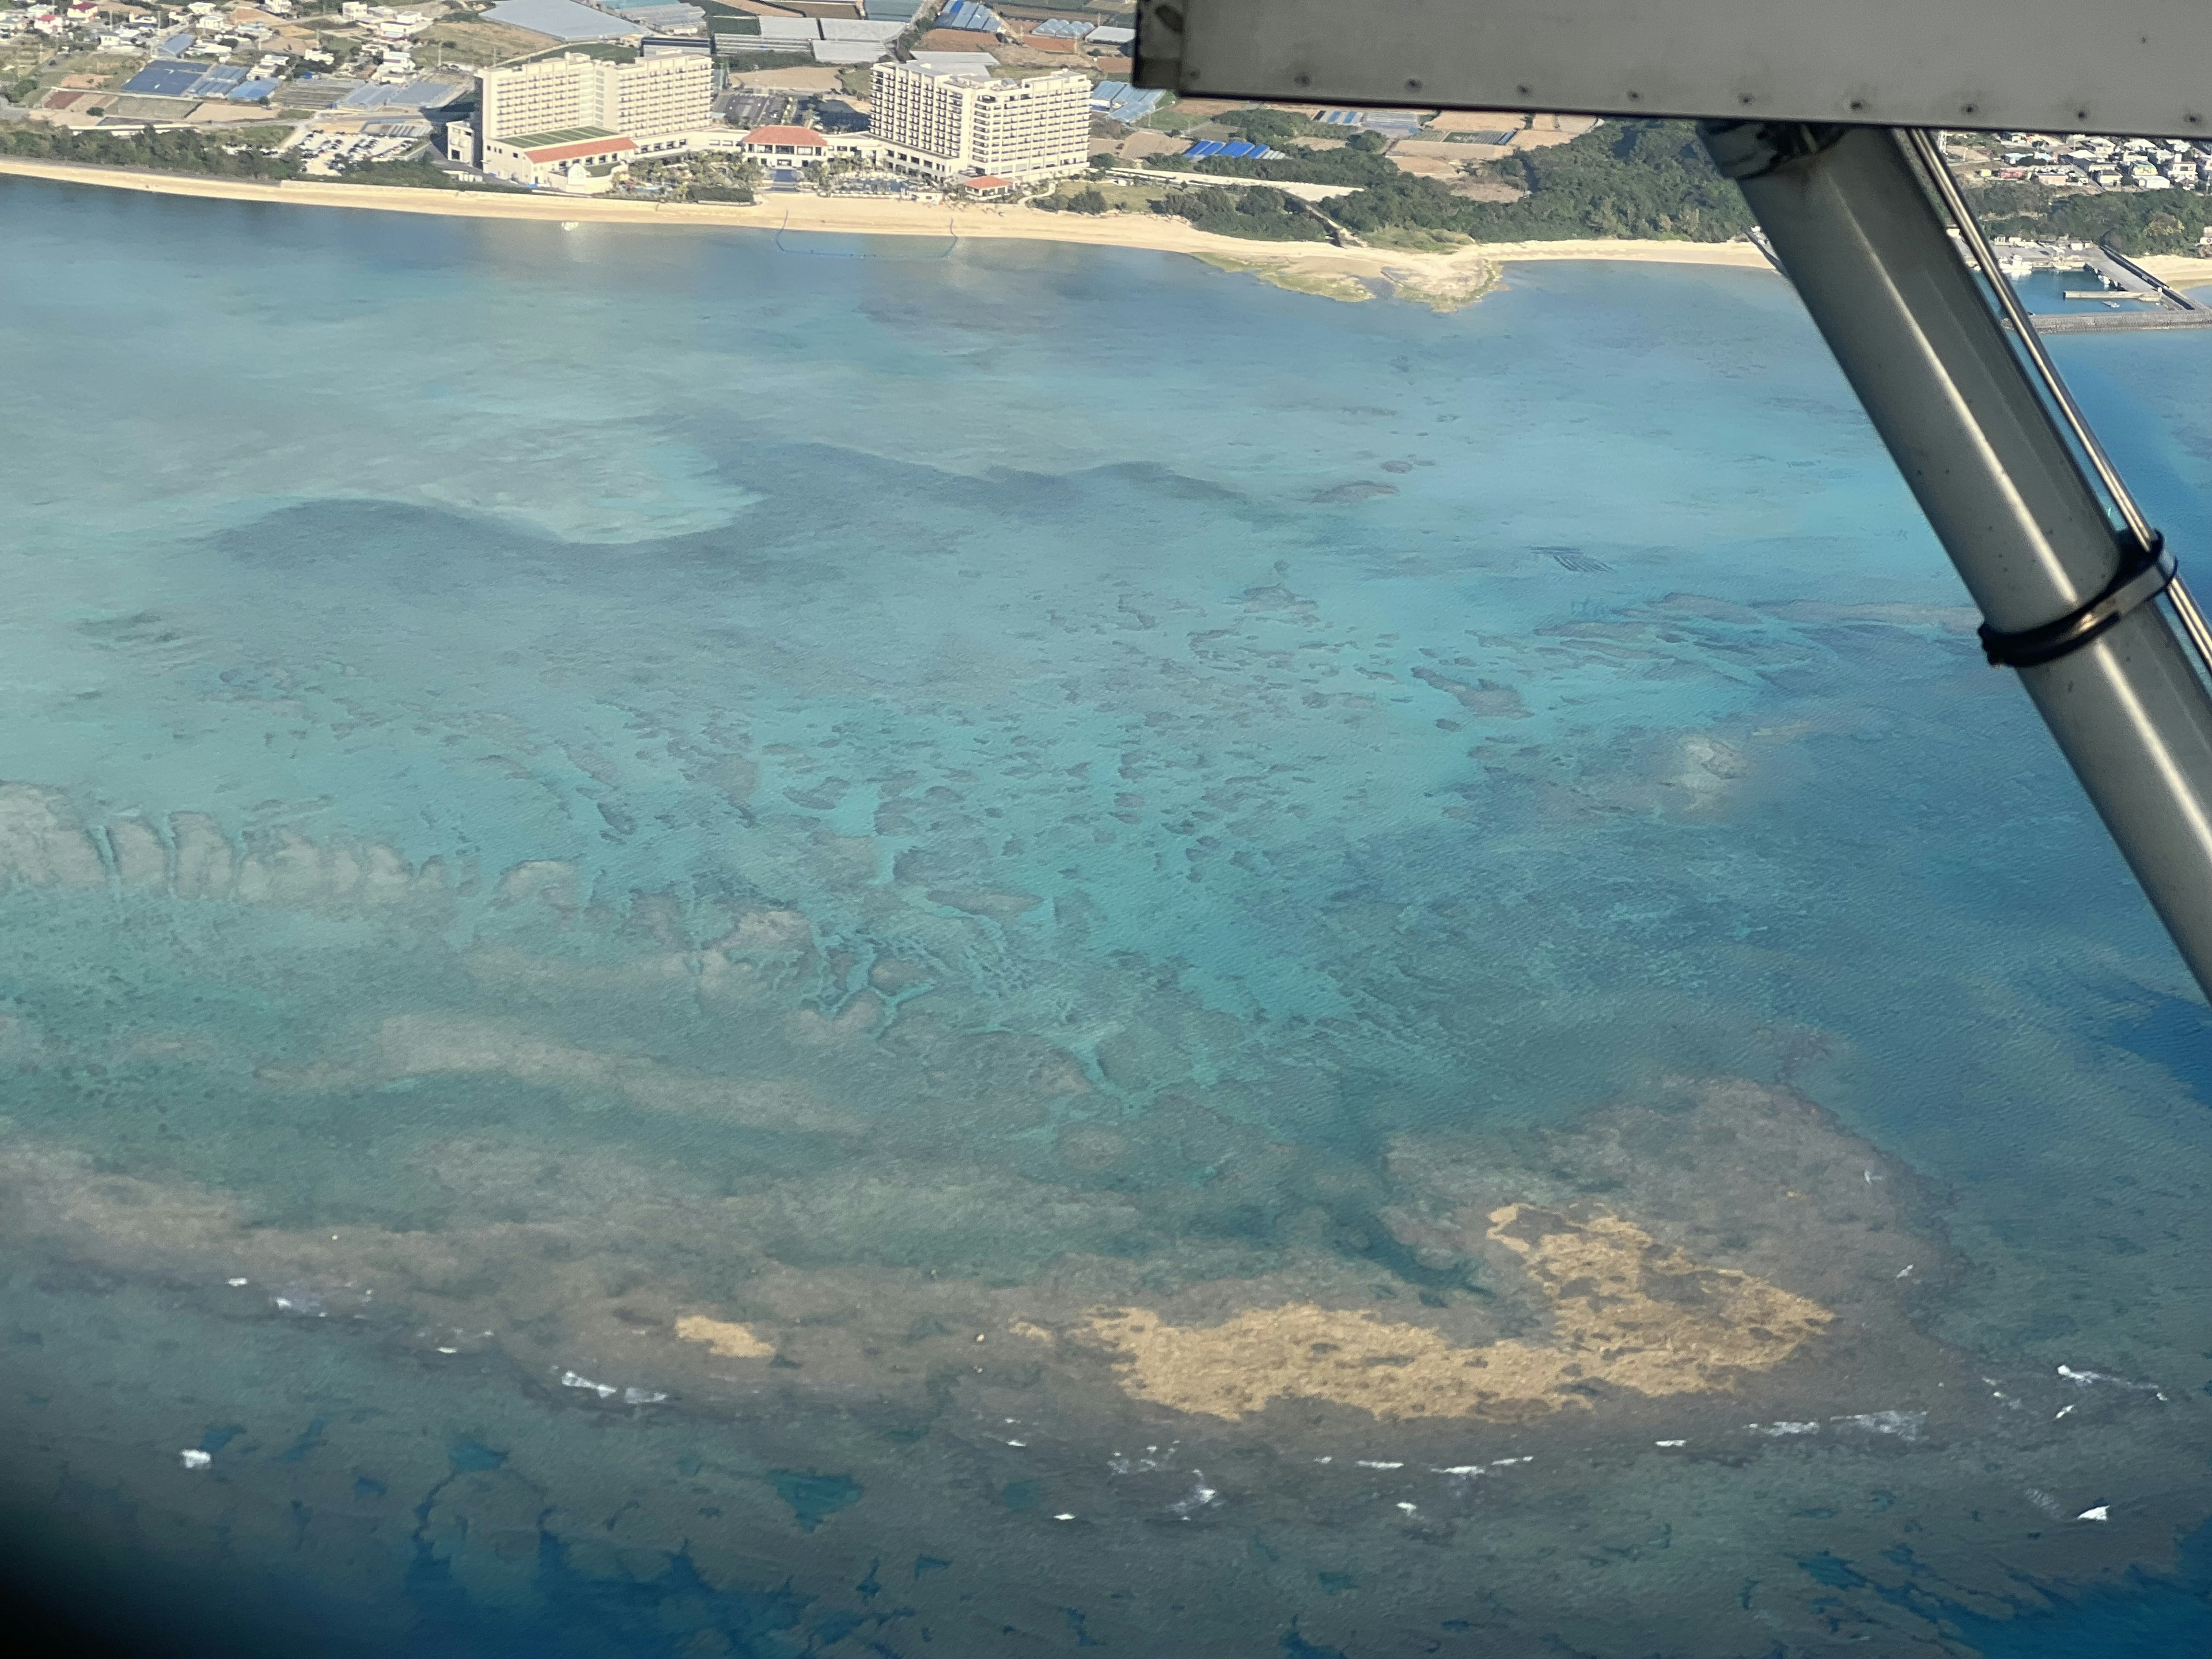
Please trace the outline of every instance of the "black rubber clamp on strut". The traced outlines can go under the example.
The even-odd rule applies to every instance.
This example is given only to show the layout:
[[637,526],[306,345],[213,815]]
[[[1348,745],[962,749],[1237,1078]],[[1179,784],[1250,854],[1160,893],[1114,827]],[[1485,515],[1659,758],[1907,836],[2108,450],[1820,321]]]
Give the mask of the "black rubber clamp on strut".
[[2087,645],[2112,628],[2134,610],[2165,592],[2176,576],[2175,561],[2165,547],[2162,533],[2154,531],[2148,546],[2137,540],[2132,532],[2123,532],[2119,539],[2122,562],[2109,585],[2087,603],[2051,622],[2022,630],[2004,633],[1984,623],[1978,631],[1990,665],[2023,669],[2052,662]]

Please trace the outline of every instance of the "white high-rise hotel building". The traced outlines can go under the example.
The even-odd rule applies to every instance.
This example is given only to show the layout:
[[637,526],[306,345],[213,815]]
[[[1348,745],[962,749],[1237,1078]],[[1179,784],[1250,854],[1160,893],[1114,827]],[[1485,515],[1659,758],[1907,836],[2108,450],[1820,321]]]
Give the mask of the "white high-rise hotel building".
[[482,70],[477,76],[480,106],[469,139],[478,153],[465,158],[491,172],[520,178],[526,153],[544,146],[516,142],[563,137],[563,152],[592,142],[586,134],[626,141],[624,155],[687,149],[689,135],[712,125],[713,63],[707,55],[685,52],[616,63],[573,52],[546,61]]
[[872,89],[871,135],[884,147],[885,159],[896,165],[945,180],[986,174],[1024,184],[1082,172],[1088,167],[1090,82],[1085,76],[1066,70],[1022,80],[998,79],[981,74],[933,71],[914,64],[885,63],[874,66]]

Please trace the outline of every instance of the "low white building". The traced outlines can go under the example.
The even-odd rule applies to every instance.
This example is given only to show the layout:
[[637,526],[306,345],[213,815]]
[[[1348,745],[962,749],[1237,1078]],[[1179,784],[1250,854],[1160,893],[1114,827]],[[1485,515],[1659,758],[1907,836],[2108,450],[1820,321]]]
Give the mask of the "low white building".
[[869,167],[884,164],[884,147],[870,136],[862,134],[825,134],[811,129],[785,125],[772,125],[744,131],[728,128],[702,130],[688,135],[687,149],[694,153],[737,154],[768,167],[799,168],[807,165],[842,160]]

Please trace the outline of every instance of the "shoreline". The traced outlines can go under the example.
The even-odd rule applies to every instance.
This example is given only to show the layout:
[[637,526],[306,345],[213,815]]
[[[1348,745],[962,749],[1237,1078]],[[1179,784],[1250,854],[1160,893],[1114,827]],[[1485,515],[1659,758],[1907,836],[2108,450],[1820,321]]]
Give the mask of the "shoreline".
[[[1189,255],[1223,270],[1248,273],[1285,289],[1346,301],[1375,297],[1370,283],[1386,283],[1402,298],[1447,311],[1472,302],[1497,285],[1498,268],[1519,262],[1600,260],[1772,270],[1753,244],[1592,239],[1466,245],[1446,254],[1307,243],[1256,242],[1199,231],[1182,220],[1154,216],[1044,214],[1026,207],[933,204],[868,198],[799,196],[755,204],[660,204],[298,180],[267,182],[0,156],[0,174],[165,195],[538,222],[728,228],[845,234],[1007,240],[1137,249]],[[2148,255],[2138,262],[2161,280],[2212,286],[2212,258]]]
[[1527,260],[1588,259],[1771,269],[1751,244],[1594,240],[1469,245],[1444,254],[1307,243],[1257,242],[1200,232],[1182,221],[1162,216],[1048,215],[1026,207],[944,205],[865,198],[797,196],[756,204],[659,204],[309,181],[258,181],[0,156],[0,175],[167,195],[524,222],[1044,241],[1078,246],[1122,247],[1189,255],[1224,270],[1246,272],[1285,288],[1341,300],[1371,299],[1370,282],[1386,283],[1405,298],[1444,311],[1471,302],[1496,285],[1498,266]]

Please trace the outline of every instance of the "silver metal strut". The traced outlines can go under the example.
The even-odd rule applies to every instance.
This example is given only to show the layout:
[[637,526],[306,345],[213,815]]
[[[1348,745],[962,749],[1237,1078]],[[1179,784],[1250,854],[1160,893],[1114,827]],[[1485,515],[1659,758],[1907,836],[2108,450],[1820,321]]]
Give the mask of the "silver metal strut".
[[[1927,134],[1887,128],[1717,121],[1701,128],[1717,166],[1738,182],[1778,256],[1984,617],[1984,641],[1991,662],[2014,667],[2202,988],[2212,997],[2212,641],[2160,543],[2075,408]],[[1981,273],[1962,259],[1954,227]]]

